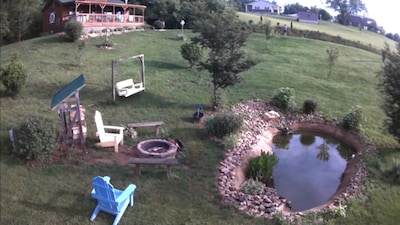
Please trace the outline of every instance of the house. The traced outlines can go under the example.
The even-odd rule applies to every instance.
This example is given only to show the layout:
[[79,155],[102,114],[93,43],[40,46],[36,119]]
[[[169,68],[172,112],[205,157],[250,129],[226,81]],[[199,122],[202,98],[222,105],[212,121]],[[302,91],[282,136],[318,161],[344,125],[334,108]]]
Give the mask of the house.
[[78,21],[82,23],[84,31],[97,30],[101,30],[105,28],[110,28],[129,27],[134,28],[145,24],[144,17],[144,13],[146,6],[142,5],[128,4],[126,0],[48,0],[42,9],[43,21],[42,28],[43,32],[59,32],[63,31],[65,24],[70,21]]
[[376,31],[378,30],[376,22],[374,19],[368,18],[363,16],[355,15],[349,15],[346,19],[344,23],[344,25],[348,25],[358,27],[367,30]]
[[298,12],[298,20],[299,22],[310,23],[318,24],[319,22],[319,17],[318,13],[310,12]]
[[245,4],[245,12],[256,13],[272,13],[279,14],[281,9],[281,7],[276,4],[272,3],[268,1],[262,0],[258,0],[260,1],[256,1],[248,3]]

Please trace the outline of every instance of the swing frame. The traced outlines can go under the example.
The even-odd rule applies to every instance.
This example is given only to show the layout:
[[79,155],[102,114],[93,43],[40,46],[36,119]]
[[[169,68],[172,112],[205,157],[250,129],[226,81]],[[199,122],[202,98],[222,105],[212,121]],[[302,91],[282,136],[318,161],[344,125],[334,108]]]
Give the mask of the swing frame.
[[122,61],[127,60],[139,59],[139,60],[141,64],[140,76],[142,85],[143,85],[143,88],[145,88],[145,69],[144,58],[144,54],[139,54],[141,55],[137,55],[131,56],[127,58],[112,60],[111,65],[111,75],[112,93],[112,98],[114,102],[116,98],[116,84],[115,77],[117,73],[116,72],[116,68],[118,63]]

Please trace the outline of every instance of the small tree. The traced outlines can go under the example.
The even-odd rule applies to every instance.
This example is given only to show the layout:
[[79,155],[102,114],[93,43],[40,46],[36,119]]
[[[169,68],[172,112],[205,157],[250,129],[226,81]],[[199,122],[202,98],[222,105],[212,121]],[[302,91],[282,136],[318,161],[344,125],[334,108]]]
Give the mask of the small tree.
[[25,67],[19,60],[17,56],[13,56],[10,62],[2,72],[2,76],[1,79],[3,84],[6,88],[7,92],[11,93],[13,95],[17,95],[25,84],[26,83],[27,75],[27,71]]
[[196,44],[192,43],[186,43],[181,46],[181,54],[183,58],[189,62],[190,66],[190,68],[193,68],[201,59],[202,54],[202,50],[200,46]]
[[380,91],[384,96],[384,100],[383,107],[388,118],[385,122],[385,124],[390,134],[392,134],[400,143],[400,41],[396,47],[396,52],[392,52],[387,44],[382,52],[383,66],[380,72],[378,72],[379,82],[378,86]]
[[82,68],[83,64],[83,51],[85,47],[85,43],[84,41],[80,41],[78,45],[77,58],[80,69]]
[[272,31],[270,19],[269,21],[268,19],[264,26],[264,31],[266,38],[266,50],[268,47],[268,43],[267,45],[268,41],[272,38]]
[[328,59],[327,57],[328,63],[328,69],[329,69],[327,77],[327,81],[329,81],[332,71],[337,61],[339,54],[339,50],[336,48],[331,48],[326,50],[327,51]]
[[66,24],[64,29],[66,34],[70,40],[74,42],[78,40],[82,34],[83,28],[81,23],[77,21],[71,21],[67,23]]
[[208,49],[208,57],[205,61],[200,63],[201,69],[206,70],[210,73],[212,79],[213,93],[212,107],[215,111],[217,103],[218,91],[227,87],[235,85],[241,81],[240,73],[249,69],[257,63],[254,59],[247,58],[244,51],[241,49],[245,44],[250,32],[246,27],[236,16],[235,12],[231,11],[226,11],[222,13],[209,13],[209,18],[197,22],[195,26],[194,31],[199,33],[199,35],[193,39],[194,43],[198,43],[202,46]]

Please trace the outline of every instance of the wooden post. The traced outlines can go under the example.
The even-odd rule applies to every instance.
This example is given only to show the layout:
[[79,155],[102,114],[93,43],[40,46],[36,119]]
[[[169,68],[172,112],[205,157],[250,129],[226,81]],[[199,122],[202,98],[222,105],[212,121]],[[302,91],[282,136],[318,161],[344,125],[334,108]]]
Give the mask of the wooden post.
[[112,98],[114,102],[116,98],[115,93],[115,65],[116,61],[114,60],[112,60],[112,66],[111,64],[112,69],[111,74],[112,92]]

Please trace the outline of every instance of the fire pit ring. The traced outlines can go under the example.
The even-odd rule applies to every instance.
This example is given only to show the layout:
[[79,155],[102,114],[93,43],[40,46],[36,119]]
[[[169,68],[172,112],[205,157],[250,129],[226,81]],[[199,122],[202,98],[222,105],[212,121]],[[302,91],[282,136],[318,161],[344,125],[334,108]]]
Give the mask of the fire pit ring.
[[177,150],[177,146],[174,144],[168,141],[160,139],[152,139],[140,142],[137,146],[137,150],[138,150],[140,156],[144,158],[175,158],[175,157]]

